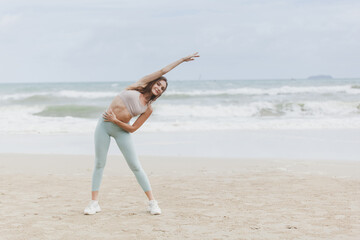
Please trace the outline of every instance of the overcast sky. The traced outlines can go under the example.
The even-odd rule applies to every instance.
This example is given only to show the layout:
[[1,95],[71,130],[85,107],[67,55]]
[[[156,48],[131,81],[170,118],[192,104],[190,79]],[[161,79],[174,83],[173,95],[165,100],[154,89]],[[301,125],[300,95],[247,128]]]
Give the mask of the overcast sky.
[[327,74],[337,77],[360,77],[360,0],[262,0],[183,0],[179,1],[161,0],[49,0],[43,1],[31,0],[0,0],[0,82],[119,81],[133,81],[195,51],[199,52],[201,57],[192,62],[184,63],[166,75],[171,80],[250,79],[305,78],[310,75]]

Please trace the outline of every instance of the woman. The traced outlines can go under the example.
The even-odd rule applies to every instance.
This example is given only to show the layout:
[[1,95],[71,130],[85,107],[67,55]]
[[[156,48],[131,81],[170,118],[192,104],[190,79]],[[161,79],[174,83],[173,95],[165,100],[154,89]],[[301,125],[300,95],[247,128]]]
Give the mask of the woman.
[[[94,214],[101,211],[98,201],[98,195],[110,141],[110,137],[113,137],[124,156],[128,165],[135,175],[136,178],[149,200],[148,205],[148,211],[153,215],[158,215],[162,213],[152,193],[150,184],[147,176],[141,166],[136,154],[130,133],[134,132],[142,126],[144,122],[148,119],[152,112],[151,104],[166,90],[168,84],[166,78],[162,76],[183,62],[193,61],[195,57],[199,57],[197,52],[186,57],[180,59],[158,71],[144,77],[137,82],[131,85],[115,97],[106,112],[99,119],[95,132],[95,165],[92,180],[92,199],[84,211],[84,214]],[[128,124],[131,118],[140,115],[132,125]]]

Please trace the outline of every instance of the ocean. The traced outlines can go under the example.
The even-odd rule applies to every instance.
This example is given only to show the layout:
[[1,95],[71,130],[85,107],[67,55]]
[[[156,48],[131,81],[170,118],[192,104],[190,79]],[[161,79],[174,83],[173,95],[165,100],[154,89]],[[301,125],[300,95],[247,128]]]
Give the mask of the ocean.
[[[273,80],[208,80],[186,81],[170,81],[168,89],[153,105],[153,114],[139,131],[148,132],[199,131],[225,130],[297,129],[360,129],[360,79],[275,79]],[[93,133],[98,118],[107,108],[114,96],[132,82],[78,82],[76,83],[0,83],[0,134],[17,134],[28,133],[45,134],[68,133]]]

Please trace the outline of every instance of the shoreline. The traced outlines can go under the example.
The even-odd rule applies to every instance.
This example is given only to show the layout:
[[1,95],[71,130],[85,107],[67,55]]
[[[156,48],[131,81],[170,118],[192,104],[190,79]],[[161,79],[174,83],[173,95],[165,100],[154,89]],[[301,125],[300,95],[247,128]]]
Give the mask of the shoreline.
[[[360,129],[348,130],[350,129],[331,129],[321,130],[246,130],[222,131],[157,132],[153,133],[143,132],[139,132],[132,135],[138,155],[149,156],[192,157],[202,157],[268,159],[333,160],[347,160],[360,161],[360,153],[357,151],[360,140]],[[51,135],[33,134],[0,134],[0,153],[57,154],[63,154],[90,155],[94,154],[93,134],[55,134]],[[121,153],[112,138],[112,140],[109,151],[109,155],[121,155]]]

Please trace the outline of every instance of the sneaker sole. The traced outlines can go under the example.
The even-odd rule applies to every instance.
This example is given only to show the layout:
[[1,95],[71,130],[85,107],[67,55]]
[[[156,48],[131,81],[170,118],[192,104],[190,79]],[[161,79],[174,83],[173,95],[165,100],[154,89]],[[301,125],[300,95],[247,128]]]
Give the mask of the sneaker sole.
[[150,212],[151,215],[160,215],[162,213],[160,212],[161,213],[156,212],[154,213]]
[[101,212],[101,209],[100,211],[90,212],[92,213],[86,212],[84,212],[84,215],[93,215],[99,212]]
[[92,215],[96,214],[96,212],[92,213],[90,213],[86,212],[86,214],[84,211],[84,215]]

